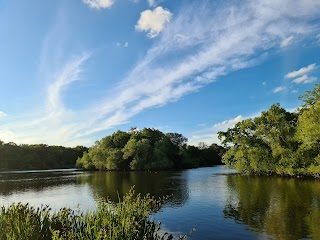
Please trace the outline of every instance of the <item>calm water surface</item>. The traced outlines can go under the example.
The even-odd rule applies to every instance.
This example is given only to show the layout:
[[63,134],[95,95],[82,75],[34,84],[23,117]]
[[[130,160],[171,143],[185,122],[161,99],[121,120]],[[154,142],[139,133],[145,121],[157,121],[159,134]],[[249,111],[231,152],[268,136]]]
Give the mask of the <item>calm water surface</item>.
[[220,167],[215,167],[178,171],[154,172],[92,172],[70,171],[10,172],[0,173],[0,205],[7,205],[13,202],[28,202],[34,206],[41,206],[41,204],[48,204],[55,210],[67,206],[75,209],[79,208],[84,211],[95,209],[97,199],[108,197],[115,201],[126,192],[134,185],[137,192],[144,194],[149,193],[157,197],[171,195],[170,199],[159,212],[155,213],[155,218],[162,222],[162,226],[174,234],[187,233],[192,229],[197,229],[191,235],[190,239],[320,239],[320,182],[315,180],[301,179],[290,179],[274,177],[264,177],[242,176],[234,174],[234,171]]

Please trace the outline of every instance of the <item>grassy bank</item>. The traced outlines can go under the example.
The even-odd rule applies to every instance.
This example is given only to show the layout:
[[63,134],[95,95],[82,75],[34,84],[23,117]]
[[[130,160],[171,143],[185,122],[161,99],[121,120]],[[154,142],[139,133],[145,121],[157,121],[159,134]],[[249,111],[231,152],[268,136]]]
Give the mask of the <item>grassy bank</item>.
[[97,210],[93,212],[82,213],[73,211],[74,210],[64,208],[59,210],[58,212],[52,213],[50,208],[47,206],[39,208],[35,208],[27,204],[14,203],[6,207],[2,207],[0,213],[0,239],[16,240],[19,239],[23,240],[52,239],[112,239],[131,240],[136,239],[159,240],[166,240],[173,239],[172,235],[165,233],[161,228],[160,223],[156,223],[151,216],[151,212],[158,209],[161,205],[161,201],[149,196],[142,197],[139,195],[135,195],[134,190],[132,190],[118,203],[113,203],[109,201],[105,201],[99,202]]

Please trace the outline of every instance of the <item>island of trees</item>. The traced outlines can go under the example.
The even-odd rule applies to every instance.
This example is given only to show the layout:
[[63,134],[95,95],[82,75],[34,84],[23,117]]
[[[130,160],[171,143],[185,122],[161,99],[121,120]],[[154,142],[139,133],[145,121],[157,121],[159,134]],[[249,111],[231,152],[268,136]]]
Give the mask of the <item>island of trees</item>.
[[219,137],[224,145],[228,150],[223,157],[223,162],[227,165],[235,168],[239,171],[244,173],[265,174],[274,174],[292,176],[307,176],[320,177],[320,84],[315,84],[314,89],[299,97],[304,103],[296,112],[288,112],[278,104],[272,105],[269,110],[262,112],[260,116],[253,118],[244,120],[236,124],[235,127],[229,129],[225,132],[219,132]]
[[202,142],[198,147],[187,145],[187,138],[178,133],[169,133],[165,134],[159,130],[152,128],[145,128],[141,130],[134,128],[127,132],[122,131],[118,131],[109,136],[107,136],[96,142],[82,157],[77,160],[77,167],[90,170],[159,170],[174,169],[191,168],[205,166],[209,166],[221,164],[221,157],[225,150],[222,146],[215,144],[208,146]]

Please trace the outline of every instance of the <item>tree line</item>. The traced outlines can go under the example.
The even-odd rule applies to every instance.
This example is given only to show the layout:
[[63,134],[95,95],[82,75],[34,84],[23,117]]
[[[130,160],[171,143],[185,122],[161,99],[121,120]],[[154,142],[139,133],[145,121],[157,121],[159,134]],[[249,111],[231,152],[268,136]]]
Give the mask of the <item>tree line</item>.
[[83,152],[87,151],[87,148],[83,146],[79,146],[72,148],[60,146],[50,146],[43,144],[30,145],[24,144],[18,145],[12,142],[6,143],[0,140],[0,171],[15,170],[25,170],[44,169],[67,168],[71,168],[75,167],[76,161],[80,156],[82,158]]
[[208,146],[200,143],[199,147],[187,145],[187,139],[182,134],[176,133],[164,133],[157,129],[151,128],[145,128],[141,130],[133,128],[126,132],[118,130],[111,135],[105,137],[95,143],[82,157],[77,160],[77,167],[90,170],[157,170],[174,169],[191,168],[203,166],[209,166],[217,164],[221,164],[221,157],[224,152],[224,148],[215,144]]
[[320,177],[320,84],[315,84],[314,88],[305,92],[306,93],[298,98],[304,103],[296,112],[288,112],[278,104],[272,105],[269,110],[262,112],[260,116],[254,118],[246,119],[224,132],[219,132],[219,137],[223,144],[228,149],[224,155],[222,161],[227,165],[236,168],[239,172],[259,174],[273,174],[295,176],[303,175],[316,177]]

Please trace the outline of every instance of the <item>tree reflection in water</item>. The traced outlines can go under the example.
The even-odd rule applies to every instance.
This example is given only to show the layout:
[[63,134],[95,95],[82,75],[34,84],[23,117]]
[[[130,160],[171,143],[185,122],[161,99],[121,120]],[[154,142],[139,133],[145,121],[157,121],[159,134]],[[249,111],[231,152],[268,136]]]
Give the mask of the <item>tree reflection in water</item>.
[[320,239],[320,230],[319,226],[320,220],[320,182],[315,180],[305,179],[293,179],[273,177],[249,176],[231,175],[227,177],[227,184],[230,194],[228,198],[227,203],[224,209],[224,216],[233,219],[237,222],[248,225],[253,230],[267,235],[274,239],[280,239],[284,240],[305,238]]
[[180,205],[184,203],[188,197],[188,192],[186,178],[181,176],[181,175],[186,173],[182,171],[172,172],[174,171],[145,172],[140,172],[131,171],[127,172],[96,172],[82,179],[83,183],[88,183],[92,189],[94,194],[99,198],[108,198],[113,201],[118,201],[118,197],[121,197],[130,190],[131,186],[135,186],[135,191],[144,195],[149,193],[156,198],[160,198],[166,196],[170,196],[166,204],[169,205]]

